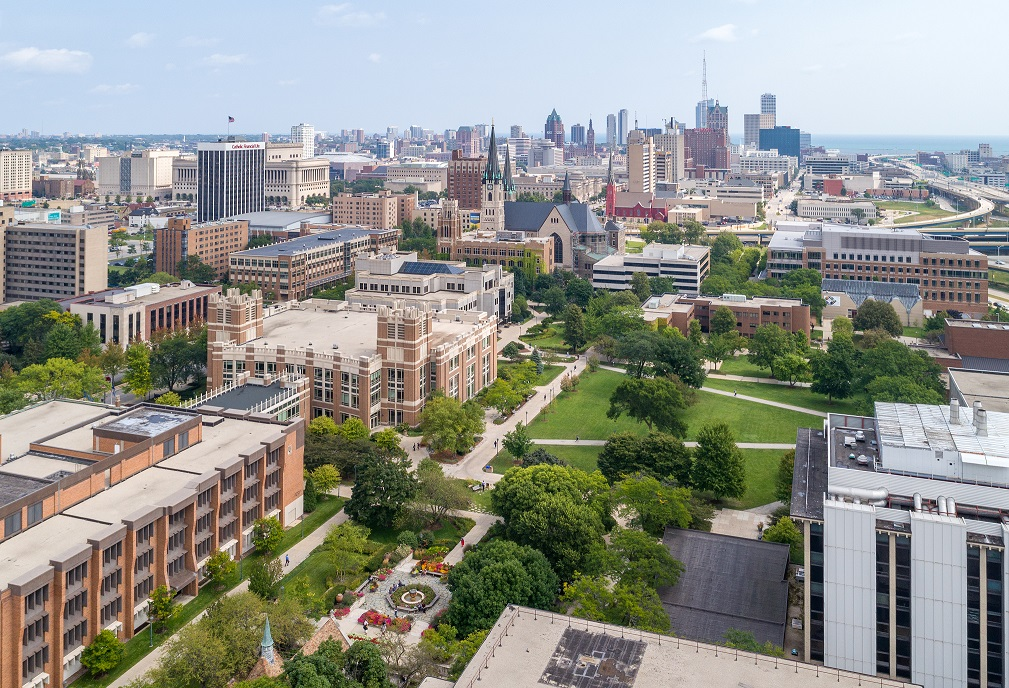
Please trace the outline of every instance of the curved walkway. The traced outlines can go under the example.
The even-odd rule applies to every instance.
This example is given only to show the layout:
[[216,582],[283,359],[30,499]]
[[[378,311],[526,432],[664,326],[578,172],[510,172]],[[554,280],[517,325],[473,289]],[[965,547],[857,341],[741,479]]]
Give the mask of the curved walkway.
[[[575,440],[553,439],[531,439],[532,443],[537,445],[552,446],[605,446],[607,440]],[[737,443],[737,447],[741,449],[793,449],[796,444],[780,443]],[[693,448],[697,446],[697,441],[683,441],[684,446]]]
[[709,371],[707,375],[714,378],[732,381],[749,382],[772,385],[799,387],[810,387],[812,383],[798,382],[791,384],[786,381],[777,380],[772,378],[765,378],[725,374]]
[[828,414],[824,412],[806,408],[745,395],[739,395],[735,393],[706,387],[702,387],[700,391],[732,397],[752,402],[759,403],[784,409],[808,414],[826,418]]

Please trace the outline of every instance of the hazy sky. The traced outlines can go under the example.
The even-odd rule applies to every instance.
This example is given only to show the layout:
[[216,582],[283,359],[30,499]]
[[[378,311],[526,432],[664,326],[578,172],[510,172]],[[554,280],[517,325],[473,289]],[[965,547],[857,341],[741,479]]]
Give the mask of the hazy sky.
[[[359,0],[343,3],[250,0],[226,2],[181,0],[157,4],[101,0],[91,3],[53,1],[6,3],[0,9],[0,71],[4,85],[0,132],[45,128],[45,132],[159,133],[164,132],[219,133],[234,115],[233,132],[283,132],[302,120],[328,131],[359,127],[371,132],[417,124],[436,131],[494,120],[500,125],[519,123],[542,136],[545,117],[555,107],[567,126],[593,118],[596,130],[605,132],[605,115],[626,107],[642,126],[657,126],[671,115],[691,126],[700,92],[702,50],[707,52],[709,95],[729,107],[731,133],[742,132],[742,114],[758,111],[761,92],[777,94],[778,122],[822,134],[1004,134],[1009,93],[999,77],[997,33],[1009,18],[1009,4],[1003,0],[954,2],[890,0],[826,2],[804,0],[580,1],[512,0],[508,2]],[[970,45],[986,36],[997,43]]]

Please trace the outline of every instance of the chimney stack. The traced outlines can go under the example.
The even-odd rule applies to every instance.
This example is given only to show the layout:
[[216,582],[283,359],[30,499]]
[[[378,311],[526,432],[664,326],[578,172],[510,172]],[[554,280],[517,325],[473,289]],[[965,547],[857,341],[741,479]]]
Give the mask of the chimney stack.
[[950,403],[950,424],[959,424],[959,401],[956,399],[952,399]]
[[987,428],[987,414],[986,409],[980,408],[976,410],[976,421],[975,419],[976,435],[979,437],[988,437]]

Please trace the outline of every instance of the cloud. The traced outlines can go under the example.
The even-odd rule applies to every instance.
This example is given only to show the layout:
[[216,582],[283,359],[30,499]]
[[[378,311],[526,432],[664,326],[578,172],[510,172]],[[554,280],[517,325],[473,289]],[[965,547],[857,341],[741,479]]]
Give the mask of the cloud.
[[183,37],[179,42],[180,47],[189,47],[193,48],[202,47],[211,47],[219,43],[219,39],[215,38],[207,38],[192,36]]
[[148,46],[153,40],[155,36],[152,34],[144,32],[133,33],[126,41],[126,43],[129,47],[136,48],[142,48]]
[[85,72],[90,69],[93,59],[91,54],[83,51],[64,49],[41,49],[34,47],[28,47],[9,52],[0,56],[0,66],[5,66],[16,71],[31,72],[77,74]]
[[205,58],[204,62],[208,65],[215,67],[237,65],[246,62],[247,58],[246,54],[224,54],[216,53]]
[[711,28],[694,37],[693,42],[705,41],[726,42],[735,42],[737,39],[737,25],[731,24],[725,24]]
[[372,53],[368,55],[368,60],[373,63],[379,63],[382,58],[381,54],[377,53]]
[[373,26],[384,21],[386,17],[385,12],[370,12],[363,10],[354,10],[353,5],[349,3],[341,3],[337,4],[329,4],[321,6],[317,12],[318,19],[323,22],[334,25],[355,28],[360,28]]
[[124,83],[120,84],[100,84],[90,89],[90,93],[103,94],[121,94],[130,92],[139,88],[137,85],[129,83]]

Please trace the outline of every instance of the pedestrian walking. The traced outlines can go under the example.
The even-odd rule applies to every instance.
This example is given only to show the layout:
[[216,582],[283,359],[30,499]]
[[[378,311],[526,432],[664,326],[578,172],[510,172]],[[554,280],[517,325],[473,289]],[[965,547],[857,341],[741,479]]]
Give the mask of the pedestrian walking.
[[733,391],[733,395],[734,397],[737,396],[737,393],[735,389]]
[[289,555],[285,555],[285,567],[290,565],[290,559]]

